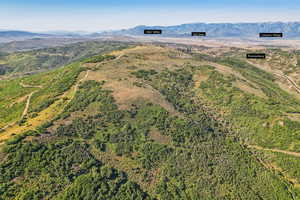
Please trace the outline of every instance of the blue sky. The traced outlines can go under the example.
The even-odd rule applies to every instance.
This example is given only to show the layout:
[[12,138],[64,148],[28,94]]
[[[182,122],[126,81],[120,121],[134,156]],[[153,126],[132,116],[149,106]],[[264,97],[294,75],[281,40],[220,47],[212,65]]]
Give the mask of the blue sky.
[[175,0],[149,0],[145,1],[131,0],[109,0],[107,1],[95,0],[6,0],[0,0],[0,29],[19,29],[33,31],[64,30],[75,31],[79,30],[92,32],[96,31],[127,28],[139,25],[172,25],[185,23],[202,22],[250,22],[273,21],[300,21],[300,0],[185,0],[181,1]]

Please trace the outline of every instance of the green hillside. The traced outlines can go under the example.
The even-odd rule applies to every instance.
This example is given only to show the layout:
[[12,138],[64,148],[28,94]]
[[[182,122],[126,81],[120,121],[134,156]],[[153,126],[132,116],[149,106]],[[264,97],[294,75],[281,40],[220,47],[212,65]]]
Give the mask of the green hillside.
[[0,87],[1,95],[0,102],[1,107],[0,112],[0,123],[3,127],[6,124],[16,121],[21,120],[22,111],[23,111],[27,100],[29,95],[32,94],[30,100],[31,102],[29,106],[29,113],[38,112],[47,107],[52,103],[62,94],[72,86],[76,80],[77,77],[82,70],[79,63],[74,63],[74,64],[58,69],[54,71],[47,72],[40,74],[12,80],[5,80],[0,82]]
[[[17,119],[21,119],[19,123],[3,129],[0,135],[0,199],[113,199],[117,200],[136,199],[159,199],[163,200],[184,199],[266,199],[271,200],[300,199],[300,177],[299,173],[300,155],[300,121],[297,114],[300,109],[300,101],[296,95],[281,85],[277,76],[242,59],[240,50],[236,50],[237,57],[233,58],[233,52],[213,57],[205,52],[187,54],[177,49],[151,45],[143,45],[94,56],[54,70],[16,79],[0,81],[0,105],[4,105],[0,112],[3,126]],[[28,94],[32,94],[26,117],[21,117],[23,112]],[[5,109],[11,105],[11,110]]]
[[129,46],[129,43],[111,42],[101,41],[97,42],[93,41],[94,42],[84,42],[72,44],[60,47],[47,48],[43,49],[22,52],[10,53],[0,53],[0,75],[15,73],[32,73],[38,71],[43,71],[63,66],[72,62],[81,60],[81,59],[95,55],[101,53],[103,53],[118,49],[121,49]]

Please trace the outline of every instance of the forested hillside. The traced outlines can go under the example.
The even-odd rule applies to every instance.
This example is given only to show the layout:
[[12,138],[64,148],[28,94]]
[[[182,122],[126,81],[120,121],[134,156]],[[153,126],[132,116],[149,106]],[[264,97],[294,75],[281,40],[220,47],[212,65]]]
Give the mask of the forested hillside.
[[19,73],[23,74],[30,73],[34,73],[40,71],[44,71],[55,68],[60,67],[75,61],[78,61],[84,58],[118,49],[122,49],[131,45],[128,43],[113,42],[101,41],[97,42],[93,41],[94,42],[84,42],[72,44],[60,47],[47,48],[43,49],[21,52],[12,53],[0,52],[0,76],[7,74]]
[[[0,101],[3,106],[0,137],[0,199],[104,199],[126,200],[145,199],[159,199],[163,200],[184,199],[266,199],[271,200],[300,199],[299,151],[300,137],[300,123],[299,119],[300,101],[293,91],[287,90],[277,77],[269,71],[254,66],[262,63],[249,63],[241,58],[241,50],[215,55],[200,49],[199,52],[189,53],[178,49],[151,45],[144,45],[113,51],[103,54],[85,58],[62,68],[17,79],[0,81]],[[25,108],[27,115],[21,115]]]

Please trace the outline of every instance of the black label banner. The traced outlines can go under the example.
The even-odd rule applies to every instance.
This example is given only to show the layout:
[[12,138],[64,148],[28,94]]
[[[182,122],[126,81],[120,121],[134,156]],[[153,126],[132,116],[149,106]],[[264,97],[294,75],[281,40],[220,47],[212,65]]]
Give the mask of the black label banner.
[[246,58],[247,56],[247,59],[265,59],[266,58],[266,54],[264,53],[251,53],[247,54]]
[[191,35],[194,36],[206,36],[206,32],[191,32]]
[[162,30],[158,29],[146,29],[145,31],[144,29],[144,34],[162,34]]
[[283,37],[283,33],[260,33],[259,36],[262,37]]

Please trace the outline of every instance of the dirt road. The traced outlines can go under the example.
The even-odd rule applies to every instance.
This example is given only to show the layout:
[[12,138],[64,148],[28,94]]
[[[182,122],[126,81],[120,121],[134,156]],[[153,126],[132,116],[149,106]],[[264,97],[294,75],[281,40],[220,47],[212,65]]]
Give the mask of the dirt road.
[[[30,95],[25,96],[25,98],[27,98],[25,107],[21,116],[21,119],[23,119],[28,112],[29,107],[32,95],[36,92],[38,91],[34,91],[29,94]],[[22,81],[19,83],[22,87],[27,88],[42,88],[42,86],[38,86],[28,85],[24,84]],[[0,127],[0,132],[4,131],[8,128],[15,125],[18,122],[15,122],[8,124],[5,126],[1,128]]]
[[[21,117],[21,119],[27,114],[29,107],[31,98],[34,93],[38,91],[34,91],[32,92],[28,95],[25,107],[23,113]],[[22,87],[27,88],[43,88],[42,86],[38,86],[28,85],[24,84],[22,81],[19,83]]]
[[273,73],[276,75],[284,78],[289,81],[289,82],[295,89],[299,94],[300,92],[300,88],[294,80],[290,77],[286,75],[278,73]]
[[22,87],[27,88],[42,88],[42,86],[36,86],[24,84],[22,81],[19,83]]
[[28,95],[25,107],[21,117],[21,120],[27,113],[29,108],[30,102],[32,95],[36,92],[32,92]]
[[256,145],[247,145],[247,147],[254,149],[266,151],[277,152],[282,153],[293,156],[298,157],[300,158],[300,154],[299,152],[295,152],[283,150],[275,149],[264,148]]
[[262,69],[270,73],[282,78],[286,79],[295,90],[299,93],[300,93],[300,86],[290,77],[277,70],[277,72],[275,71],[270,70],[270,69],[247,60],[247,64],[248,63],[260,69]]

